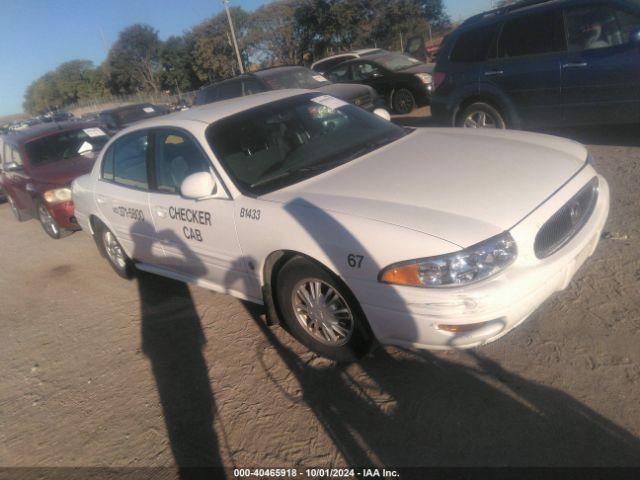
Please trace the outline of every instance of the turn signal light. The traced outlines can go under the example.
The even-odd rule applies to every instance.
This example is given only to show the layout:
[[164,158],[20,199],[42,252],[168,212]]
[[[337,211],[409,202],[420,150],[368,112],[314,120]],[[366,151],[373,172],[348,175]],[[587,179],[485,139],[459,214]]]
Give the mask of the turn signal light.
[[381,282],[398,285],[417,286],[422,286],[422,283],[420,279],[420,267],[418,263],[413,263],[388,269],[384,271],[380,278]]
[[470,324],[454,325],[437,325],[437,329],[447,332],[452,333],[465,333],[473,331],[482,328],[490,322],[483,322],[481,323]]

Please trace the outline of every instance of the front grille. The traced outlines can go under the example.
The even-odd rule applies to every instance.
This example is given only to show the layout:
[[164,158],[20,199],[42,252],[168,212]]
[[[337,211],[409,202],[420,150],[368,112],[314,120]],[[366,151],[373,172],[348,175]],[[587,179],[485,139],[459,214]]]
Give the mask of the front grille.
[[590,218],[594,210],[598,196],[598,179],[596,177],[584,187],[542,226],[535,239],[534,248],[536,256],[540,259],[547,258],[560,249],[565,245],[577,234]]

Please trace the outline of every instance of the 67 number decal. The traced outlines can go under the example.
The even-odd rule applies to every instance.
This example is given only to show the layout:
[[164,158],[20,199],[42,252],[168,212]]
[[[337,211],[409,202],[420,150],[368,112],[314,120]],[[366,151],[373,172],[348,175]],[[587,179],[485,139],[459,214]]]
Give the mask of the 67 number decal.
[[347,258],[347,262],[350,268],[359,269],[362,267],[362,263],[364,259],[364,256],[355,254],[349,254]]

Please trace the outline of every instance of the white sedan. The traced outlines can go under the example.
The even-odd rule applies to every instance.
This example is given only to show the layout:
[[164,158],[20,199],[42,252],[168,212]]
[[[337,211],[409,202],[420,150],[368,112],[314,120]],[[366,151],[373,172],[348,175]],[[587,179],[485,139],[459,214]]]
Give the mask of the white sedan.
[[473,347],[497,340],[522,322],[554,292],[564,289],[597,245],[609,211],[608,183],[594,170],[585,147],[563,139],[527,133],[402,128],[337,99],[311,91],[291,90],[265,93],[209,105],[139,123],[119,133],[105,147],[92,172],[72,184],[77,219],[81,226],[95,238],[100,249],[119,275],[131,276],[135,268],[184,281],[266,306],[271,321],[283,323],[307,347],[324,356],[344,362],[364,355],[374,342],[430,349]]

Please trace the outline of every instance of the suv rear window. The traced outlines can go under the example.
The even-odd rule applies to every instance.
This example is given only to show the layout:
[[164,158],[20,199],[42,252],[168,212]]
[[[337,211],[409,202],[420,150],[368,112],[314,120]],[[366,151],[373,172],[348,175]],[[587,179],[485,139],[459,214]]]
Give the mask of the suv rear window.
[[473,62],[477,62],[485,60],[489,56],[489,51],[498,28],[497,24],[468,31],[461,34],[458,38],[453,49],[449,60],[454,63]]
[[499,56],[505,58],[541,54],[561,51],[566,49],[562,12],[559,10],[522,16],[505,23],[499,42]]

